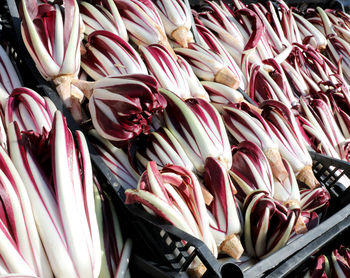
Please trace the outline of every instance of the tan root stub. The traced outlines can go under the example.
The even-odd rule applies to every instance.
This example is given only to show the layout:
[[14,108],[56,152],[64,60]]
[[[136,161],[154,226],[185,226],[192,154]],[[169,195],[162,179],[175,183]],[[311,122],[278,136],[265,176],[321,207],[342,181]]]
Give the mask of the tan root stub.
[[311,189],[313,189],[320,185],[319,181],[318,181],[314,175],[312,168],[310,165],[307,165],[299,172],[297,176],[297,180],[305,184]]
[[212,202],[214,198],[212,194],[203,186],[201,184],[201,191],[203,195],[204,200],[206,205],[209,206]]
[[72,79],[75,77],[72,75],[61,75],[57,77],[53,80],[53,81],[56,86],[57,91],[59,95],[65,104],[67,108],[71,108],[72,107],[70,98],[71,96],[71,85]]
[[283,205],[287,207],[287,208],[291,210],[296,209],[300,209],[300,202],[297,200],[288,200],[284,202],[283,201]]
[[288,176],[288,173],[283,164],[281,156],[278,149],[270,149],[264,152],[264,153],[267,159],[268,160],[272,170],[272,172],[275,178],[282,182],[286,180]]
[[183,26],[181,26],[177,28],[171,33],[171,36],[181,47],[186,48],[188,47],[188,34],[189,30],[185,27]]
[[230,234],[232,235],[227,236],[224,241],[220,244],[219,249],[222,252],[230,256],[235,259],[239,259],[243,253],[244,251],[244,249],[238,236],[234,234]]
[[72,84],[77,87],[82,91],[86,98],[90,99],[91,95],[92,95],[95,83],[96,82],[81,80],[77,79],[73,79],[75,80],[72,80]]
[[189,269],[187,272],[191,278],[198,278],[202,277],[205,274],[206,270],[206,266],[205,268],[204,264],[200,264],[200,265],[192,269]]
[[306,225],[302,219],[301,215],[298,216],[300,217],[298,217],[295,225],[294,230],[296,234],[303,234],[307,232],[308,230],[306,226]]
[[234,89],[236,89],[238,88],[240,84],[239,80],[235,74],[226,67],[224,67],[215,74],[215,82],[221,83]]

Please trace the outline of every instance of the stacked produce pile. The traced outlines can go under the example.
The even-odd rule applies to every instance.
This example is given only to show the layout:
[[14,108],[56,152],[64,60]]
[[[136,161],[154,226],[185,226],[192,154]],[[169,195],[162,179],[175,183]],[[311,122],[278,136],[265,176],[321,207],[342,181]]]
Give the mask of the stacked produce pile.
[[[228,3],[207,1],[200,10],[192,11],[181,0],[94,0],[78,4],[75,0],[64,0],[63,4],[23,0],[21,7],[23,40],[44,79],[53,81],[60,95],[76,120],[81,121],[91,118],[94,129],[88,135],[101,157],[126,191],[126,203],[141,203],[145,210],[164,219],[188,233],[202,240],[214,254],[225,253],[237,259],[245,252],[251,257],[263,258],[283,247],[294,233],[302,233],[308,230],[309,221],[328,206],[329,194],[319,183],[313,174],[310,150],[350,162],[350,16],[342,12],[317,8],[301,13],[281,1],[245,5],[238,0]],[[3,108],[11,105],[10,99],[22,94],[11,90],[19,85],[7,86],[12,77],[8,69],[1,80],[6,91],[2,95]],[[36,124],[26,127],[24,135],[43,144],[41,137],[30,135]],[[23,107],[18,105],[18,117],[25,126],[29,113],[22,114]],[[189,268],[200,273],[202,266],[195,260]],[[238,88],[245,90],[253,101],[247,102]],[[350,186],[349,178],[342,176],[340,182],[346,187]],[[43,136],[54,138],[46,127]],[[20,139],[21,133],[17,130],[15,138]]]

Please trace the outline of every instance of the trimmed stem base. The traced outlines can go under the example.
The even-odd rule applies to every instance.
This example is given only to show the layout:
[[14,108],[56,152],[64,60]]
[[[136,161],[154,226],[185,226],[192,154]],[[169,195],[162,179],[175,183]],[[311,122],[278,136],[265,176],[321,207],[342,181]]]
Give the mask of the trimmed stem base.
[[283,164],[281,156],[278,149],[271,149],[264,151],[264,153],[267,159],[268,160],[272,170],[272,172],[276,179],[277,179],[281,182],[285,181],[288,177],[288,173]]
[[234,89],[238,89],[240,83],[238,79],[232,71],[231,71],[226,67],[224,67],[215,74],[215,82],[217,82],[225,85]]
[[305,184],[306,185],[311,189],[313,189],[319,186],[320,184],[319,182],[314,175],[312,168],[310,165],[307,165],[299,172],[297,176],[297,180]]
[[199,278],[203,276],[206,271],[206,266],[205,268],[204,264],[200,264],[200,265],[194,268],[190,269],[187,270],[187,272],[191,278]]
[[188,47],[188,34],[189,30],[185,27],[184,26],[180,26],[174,30],[171,34],[171,36],[181,47],[186,48]]
[[239,238],[239,237],[234,234],[230,234],[232,235],[227,236],[224,241],[220,244],[219,249],[221,252],[226,254],[230,256],[235,259],[239,259],[243,253],[244,251],[243,247]]
[[295,225],[294,230],[296,234],[303,234],[307,232],[308,230],[306,226],[306,225],[302,219],[301,215],[300,214],[297,220]]

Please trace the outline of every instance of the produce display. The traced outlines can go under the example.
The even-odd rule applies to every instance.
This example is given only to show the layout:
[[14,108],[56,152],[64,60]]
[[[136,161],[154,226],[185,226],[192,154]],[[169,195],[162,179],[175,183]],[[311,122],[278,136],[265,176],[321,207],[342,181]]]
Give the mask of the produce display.
[[[71,132],[65,118],[50,99],[25,86],[5,50],[0,45],[0,277],[131,277],[128,265],[133,245],[131,238],[123,238],[118,212],[93,171],[87,142],[90,142],[125,192],[125,204],[133,204],[202,241],[215,257],[231,257],[239,264],[242,256],[254,260],[262,260],[286,245],[289,240],[316,228],[331,202],[331,196],[322,182],[314,175],[311,151],[350,163],[350,15],[338,10],[315,8],[300,10],[280,0],[272,2],[246,4],[239,1],[205,1],[191,9],[185,0],[75,0],[51,1],[21,0],[18,4],[21,20],[21,36],[28,53],[42,77],[51,83],[77,123],[82,125],[84,131]],[[332,256],[335,272],[349,271],[349,251],[343,247]],[[207,270],[197,256],[188,267],[188,274],[199,277]],[[327,258],[319,257],[315,270],[310,270],[311,277],[325,277],[319,268],[329,269]],[[338,170],[332,174],[341,175],[338,181],[344,189],[350,187],[350,179]]]

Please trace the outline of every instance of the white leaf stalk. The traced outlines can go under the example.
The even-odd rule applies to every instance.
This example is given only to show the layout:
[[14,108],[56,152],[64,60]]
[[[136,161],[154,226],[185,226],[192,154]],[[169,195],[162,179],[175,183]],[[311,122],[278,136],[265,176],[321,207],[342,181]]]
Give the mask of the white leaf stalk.
[[0,165],[0,186],[2,189],[2,199],[5,205],[3,208],[8,217],[10,226],[5,225],[8,224],[0,219],[0,235],[1,241],[0,255],[4,261],[5,267],[9,273],[24,273],[36,275],[42,277],[53,277],[52,272],[37,230],[32,211],[32,207],[24,184],[10,158],[4,149],[0,146],[0,156],[1,160]]
[[249,255],[258,258],[264,258],[283,247],[288,241],[293,230],[296,219],[296,213],[288,209],[262,191],[255,191],[246,198],[244,203],[245,217],[245,234],[244,232],[246,250]]
[[309,44],[310,44],[315,48],[320,50],[324,50],[326,48],[327,44],[327,40],[325,36],[305,18],[293,12],[293,15],[299,30],[301,34],[301,38],[304,42],[307,37],[307,39]]
[[166,33],[159,13],[155,5],[149,0],[140,1],[134,0],[121,0],[115,2],[118,8],[127,30],[129,34],[129,38],[137,45],[147,46],[153,44],[160,44],[164,46],[170,53],[174,54],[172,49],[167,39]]
[[[200,185],[195,175],[191,172],[181,167],[169,165],[163,169],[161,173],[157,170],[156,162],[149,162],[146,170],[141,177],[137,190],[126,190],[126,203],[140,202],[148,210],[168,221],[178,228],[204,241],[204,242],[215,256],[217,256],[217,249],[215,241],[209,229],[209,221]],[[199,270],[198,260],[195,260],[190,266],[191,269]]]
[[209,101],[209,96],[208,94],[195,74],[192,68],[188,62],[183,58],[181,56],[177,56],[177,62],[183,73],[187,81],[189,88],[191,97],[197,98],[201,98],[207,101]]
[[302,211],[309,212],[317,211],[318,210],[323,207],[326,208],[328,207],[330,198],[330,195],[326,189],[322,187],[318,187],[320,188],[312,189],[304,189],[300,191],[301,203],[301,205]]
[[233,164],[230,170],[230,174],[233,179],[234,184],[237,191],[236,197],[242,204],[247,196],[255,190],[262,190],[268,193],[271,198],[274,194],[274,181],[272,171],[269,163],[266,157],[260,148],[252,142],[248,141],[244,141],[237,145],[239,146],[233,148],[232,157]]
[[239,103],[244,101],[244,97],[243,96],[240,92],[220,83],[208,81],[202,81],[201,83],[208,93],[210,98],[211,103],[214,105],[219,112],[223,112],[223,106],[229,105],[235,103]]
[[[73,114],[77,121],[82,121],[82,116],[80,106],[76,103],[80,103],[83,97],[83,93],[75,86],[71,84],[74,79],[77,85],[79,84],[77,77],[80,67],[80,45],[83,35],[83,24],[80,16],[78,4],[75,0],[65,0],[63,6],[55,5],[48,3],[37,4],[37,1],[22,0],[22,4],[23,18],[21,27],[23,39],[27,49],[41,74],[46,80],[52,80],[57,87],[57,91],[67,107],[75,110]],[[45,16],[51,16],[50,20],[54,21],[54,25],[46,24],[42,23]],[[46,9],[52,13],[47,14],[39,11]],[[64,6],[64,12],[60,9]],[[37,21],[43,24],[34,23]]]
[[247,86],[247,81],[241,69],[233,58],[229,53],[224,46],[219,40],[209,29],[204,26],[198,24],[196,25],[197,31],[200,37],[200,41],[199,44],[204,47],[213,51],[221,56],[221,58],[225,60],[229,67],[236,75],[239,79],[239,86],[243,91]]
[[263,110],[262,116],[268,121],[276,143],[278,143],[281,156],[289,162],[298,180],[302,182],[311,188],[314,188],[320,184],[315,177],[312,170],[312,159],[307,149],[300,131],[295,119],[292,111],[288,107],[277,101],[266,101],[260,106]]

